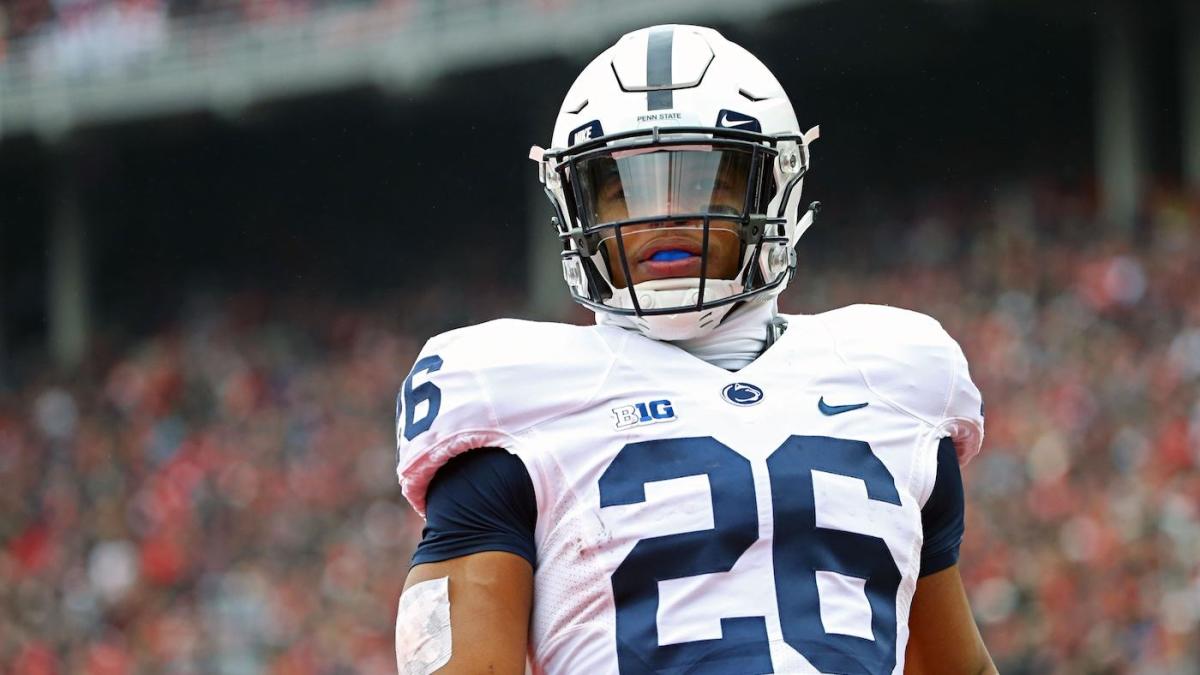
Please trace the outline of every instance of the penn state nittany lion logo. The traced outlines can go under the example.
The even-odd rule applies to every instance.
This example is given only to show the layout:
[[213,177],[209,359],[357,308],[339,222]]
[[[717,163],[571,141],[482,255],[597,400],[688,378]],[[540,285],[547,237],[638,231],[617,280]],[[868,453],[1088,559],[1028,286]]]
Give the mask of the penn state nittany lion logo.
[[736,382],[726,386],[722,391],[722,397],[728,402],[734,405],[745,407],[754,405],[762,401],[764,394],[762,389],[755,385],[741,382]]

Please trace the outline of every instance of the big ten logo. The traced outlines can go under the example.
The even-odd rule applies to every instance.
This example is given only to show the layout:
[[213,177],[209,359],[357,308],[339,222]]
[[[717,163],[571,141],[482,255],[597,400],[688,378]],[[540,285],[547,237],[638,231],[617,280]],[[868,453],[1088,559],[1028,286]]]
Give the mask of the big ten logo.
[[616,421],[616,428],[621,429],[639,425],[663,422],[676,419],[671,401],[663,399],[612,408]]

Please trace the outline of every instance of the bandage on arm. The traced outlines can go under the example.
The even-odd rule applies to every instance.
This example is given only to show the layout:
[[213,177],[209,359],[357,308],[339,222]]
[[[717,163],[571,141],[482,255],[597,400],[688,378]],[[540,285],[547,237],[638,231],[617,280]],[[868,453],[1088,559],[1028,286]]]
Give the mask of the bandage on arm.
[[[434,563],[420,564],[411,569],[400,602],[401,612],[397,620],[397,658],[400,675],[474,675],[480,673],[499,675],[523,675],[525,671],[529,621],[532,604],[533,570],[528,560],[511,553],[488,551]],[[441,618],[448,609],[450,631],[445,631]]]

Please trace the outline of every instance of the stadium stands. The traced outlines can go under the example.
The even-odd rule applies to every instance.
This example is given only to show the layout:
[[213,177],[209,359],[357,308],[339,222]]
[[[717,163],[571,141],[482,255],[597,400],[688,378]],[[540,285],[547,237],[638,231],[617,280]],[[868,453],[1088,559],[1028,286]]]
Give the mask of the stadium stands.
[[[0,396],[0,579],[0,673],[392,673],[394,607],[421,524],[394,487],[391,416],[395,391],[425,336],[459,323],[519,312],[516,291],[437,287],[406,291],[403,303],[359,307],[250,293],[187,309],[170,328],[124,345],[95,345],[87,372],[67,382],[42,376]],[[988,644],[1003,673],[1193,672],[1200,656],[1200,303],[1194,284],[1200,261],[1200,200],[1161,190],[1146,204],[1137,230],[1121,235],[1098,223],[1092,198],[1083,190],[1024,184],[986,199],[952,192],[930,193],[883,211],[907,215],[867,228],[877,238],[829,258],[805,248],[798,281],[784,298],[786,310],[812,312],[854,302],[882,302],[936,315],[964,347],[987,404],[988,431],[983,453],[965,470],[969,515],[961,568]]]

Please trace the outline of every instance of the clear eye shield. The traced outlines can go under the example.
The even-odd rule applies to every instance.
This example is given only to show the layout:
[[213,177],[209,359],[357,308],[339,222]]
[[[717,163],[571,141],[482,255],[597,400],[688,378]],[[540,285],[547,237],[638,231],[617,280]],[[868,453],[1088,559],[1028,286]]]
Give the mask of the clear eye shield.
[[710,145],[680,148],[649,148],[610,152],[580,161],[577,167],[580,192],[580,212],[585,228],[593,228],[609,223],[667,216],[680,220],[692,220],[714,215],[738,217],[745,211],[752,153],[736,150],[713,150]]

